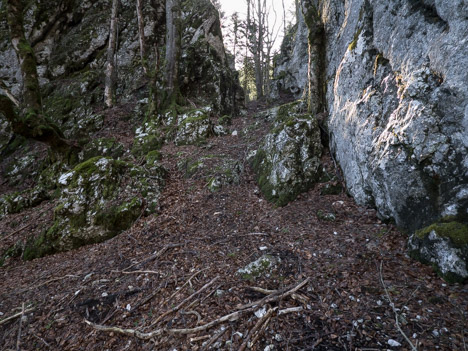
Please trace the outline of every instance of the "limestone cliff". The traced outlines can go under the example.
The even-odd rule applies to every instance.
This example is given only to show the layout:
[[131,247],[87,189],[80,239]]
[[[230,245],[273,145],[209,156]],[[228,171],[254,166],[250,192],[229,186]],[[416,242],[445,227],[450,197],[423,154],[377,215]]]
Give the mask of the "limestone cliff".
[[[426,226],[443,217],[452,216],[465,221],[468,216],[468,73],[468,2],[461,0],[452,2],[421,0],[370,1],[366,0],[340,1],[331,0],[321,1],[303,0],[302,7],[308,29],[299,21],[292,57],[284,59],[275,72],[281,75],[294,77],[295,87],[283,86],[291,91],[305,91],[306,85],[298,78],[304,75],[304,61],[295,59],[295,52],[300,49],[305,57],[306,33],[321,33],[324,47],[324,68],[312,89],[319,91],[326,89],[323,103],[328,116],[325,125],[330,135],[330,147],[342,169],[349,192],[359,203],[375,206],[383,218],[393,218],[400,227],[412,230]],[[308,40],[317,40],[313,34]]]

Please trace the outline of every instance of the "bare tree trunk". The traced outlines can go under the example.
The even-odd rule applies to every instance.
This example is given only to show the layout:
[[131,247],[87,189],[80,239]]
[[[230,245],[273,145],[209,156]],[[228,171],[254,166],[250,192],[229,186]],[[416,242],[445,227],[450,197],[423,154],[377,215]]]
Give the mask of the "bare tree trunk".
[[285,4],[284,0],[282,0],[283,17],[283,28],[284,38],[286,35],[286,11]]
[[142,8],[142,0],[136,0],[137,19],[138,21],[139,38],[140,52],[142,66],[144,70],[145,74],[147,74],[146,55],[146,51],[144,33],[144,20]]
[[105,91],[104,93],[105,103],[107,107],[112,107],[114,103],[115,99],[115,86],[116,82],[115,65],[115,55],[116,47],[117,29],[118,15],[120,0],[113,0],[112,7],[111,17],[107,55],[106,77],[105,80]]
[[166,25],[167,29],[166,38],[166,55],[165,59],[166,63],[166,71],[165,78],[168,92],[167,101],[172,103],[176,97],[178,90],[178,64],[180,48],[179,15],[178,15],[180,8],[179,4],[180,0],[166,0]]
[[263,79],[262,64],[263,42],[264,28],[263,17],[262,4],[262,0],[257,0],[257,6],[258,28],[258,36],[256,42],[256,51],[254,56],[255,68],[256,87],[257,93],[257,100],[263,96]]
[[0,95],[0,111],[10,123],[13,132],[26,138],[33,139],[48,144],[56,154],[66,154],[76,147],[74,146],[65,139],[59,127],[48,118],[43,115],[42,108],[42,103],[35,56],[34,51],[25,37],[23,23],[23,6],[21,0],[9,0],[6,2],[8,15],[7,16],[10,32],[11,42],[16,53],[20,64],[20,68],[23,80],[22,113],[18,114],[15,112],[13,100],[6,96]]

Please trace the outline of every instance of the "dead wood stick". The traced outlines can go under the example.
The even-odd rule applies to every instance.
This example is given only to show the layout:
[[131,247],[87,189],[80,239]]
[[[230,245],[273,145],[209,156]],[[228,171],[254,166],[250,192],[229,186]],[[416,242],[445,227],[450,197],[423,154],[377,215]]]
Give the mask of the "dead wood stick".
[[294,307],[281,310],[278,311],[278,315],[286,314],[290,313],[299,312],[303,310],[303,307],[301,306],[297,307]]
[[383,265],[383,261],[381,261],[380,266],[379,274],[381,283],[385,291],[386,295],[386,296],[393,311],[395,315],[395,323],[398,330],[411,347],[412,351],[417,351],[417,349],[413,344],[411,341],[403,331],[400,325],[398,312],[396,311],[395,306],[391,299],[387,288],[384,282],[383,277],[382,269]]
[[[170,329],[162,328],[146,333],[133,329],[123,329],[119,327],[112,327],[95,324],[85,319],[85,323],[89,325],[95,329],[100,331],[113,332],[135,337],[144,340],[148,340],[160,336],[164,334],[183,335],[193,334],[202,331],[204,331],[227,321],[234,321],[239,319],[241,315],[250,312],[267,303],[279,300],[291,295],[309,282],[309,277],[301,283],[290,290],[275,296],[268,296],[268,297],[253,303],[247,305],[241,306],[243,308],[236,311],[216,319],[204,325],[192,328],[182,329]],[[192,296],[198,293],[203,289],[205,289],[215,281],[218,277],[215,278],[196,293],[191,295]],[[168,311],[168,314],[173,311]]]
[[195,337],[190,339],[191,344],[192,343],[205,340],[208,339],[210,339],[210,335],[205,335],[203,336]]
[[288,288],[280,290],[272,294],[267,296],[261,300],[247,304],[236,307],[239,309],[242,309],[258,305],[263,305],[283,298],[289,296],[293,294],[306,285],[310,280],[310,278],[308,278],[296,286],[292,288]]
[[182,244],[171,244],[165,246],[160,250],[154,254],[140,262],[134,263],[127,267],[122,270],[122,273],[128,271],[129,269],[134,267],[140,265],[147,263],[157,258],[162,256],[166,251],[173,248],[182,246]]
[[[217,276],[208,283],[204,285],[204,286],[194,293],[185,299],[174,308],[170,310],[167,311],[161,315],[153,322],[151,326],[155,325],[165,317],[170,314],[174,312],[176,312],[186,303],[192,299],[192,298],[208,288],[212,285],[213,285],[215,281],[219,279],[219,276]],[[189,280],[190,281],[191,277]]]
[[33,336],[34,337],[42,342],[46,346],[49,348],[51,348],[50,344],[49,344],[42,338],[34,334],[32,334]]
[[239,351],[244,351],[247,347],[248,346],[252,347],[252,345],[249,345],[250,338],[255,335],[255,334],[265,322],[267,320],[272,316],[273,312],[275,312],[278,308],[276,307],[274,308],[269,308],[269,310],[260,318],[259,319],[255,325],[251,330],[244,341],[241,345],[239,349]]
[[252,340],[252,341],[250,344],[250,348],[252,348],[255,344],[266,329],[270,322],[272,318],[272,316],[270,316],[265,322],[262,326],[259,332],[257,332],[257,333]]
[[23,301],[22,306],[22,310],[20,318],[18,333],[17,337],[16,350],[19,351],[20,351],[21,338],[22,328],[23,319],[25,311],[25,305]]
[[222,326],[220,331],[218,333],[214,334],[208,342],[202,347],[200,351],[204,351],[206,350],[220,338],[228,329],[228,328]]
[[27,313],[31,312],[35,310],[34,306],[33,308],[30,308],[15,314],[9,317],[2,320],[0,320],[0,325],[4,324],[14,319]]
[[[266,289],[259,287],[250,287],[251,290],[267,295],[278,293],[278,290],[272,290]],[[308,297],[301,294],[295,293],[290,296],[294,299],[302,303],[306,303],[309,299]]]
[[113,270],[110,272],[115,273],[119,273],[127,275],[132,274],[156,274],[161,275],[161,272],[148,270],[144,271],[140,270],[136,271],[121,271]]
[[42,283],[38,285],[29,287],[25,291],[29,290],[36,289],[45,285],[49,284],[49,283],[61,280],[68,278],[79,278],[79,276],[73,275],[64,275],[66,276],[55,278],[53,278]]

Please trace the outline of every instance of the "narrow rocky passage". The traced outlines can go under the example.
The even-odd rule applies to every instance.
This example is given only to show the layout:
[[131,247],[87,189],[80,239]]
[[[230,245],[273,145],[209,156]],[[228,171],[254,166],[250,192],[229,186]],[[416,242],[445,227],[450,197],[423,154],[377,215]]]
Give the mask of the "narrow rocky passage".
[[[410,260],[406,254],[406,236],[391,225],[379,222],[373,210],[357,206],[343,191],[336,195],[325,195],[323,189],[336,184],[331,181],[320,184],[284,207],[276,207],[265,200],[259,190],[246,158],[269,129],[269,122],[253,113],[246,117],[233,118],[229,135],[209,139],[201,146],[176,146],[172,143],[162,147],[162,162],[169,172],[158,214],[139,219],[130,229],[106,242],[26,262],[12,258],[0,271],[0,349],[16,349],[17,342],[25,350],[324,350],[411,350],[410,342],[419,350],[464,350],[468,336],[466,326],[467,286],[448,285],[427,267]],[[331,157],[325,151],[322,162],[329,174],[336,173]],[[52,216],[51,202],[40,205],[48,216]],[[24,318],[6,319],[20,312],[24,302]]]

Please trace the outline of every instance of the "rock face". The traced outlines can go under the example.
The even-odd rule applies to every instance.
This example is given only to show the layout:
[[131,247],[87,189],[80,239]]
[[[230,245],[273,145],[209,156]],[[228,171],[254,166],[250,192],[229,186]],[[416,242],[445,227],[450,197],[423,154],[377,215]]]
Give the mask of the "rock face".
[[56,252],[69,250],[87,244],[103,241],[130,227],[137,218],[146,212],[151,214],[157,208],[161,189],[164,183],[164,170],[156,164],[150,165],[144,168],[110,158],[99,156],[88,160],[76,166],[72,171],[62,174],[59,180],[62,189],[58,204],[55,210],[55,219],[53,224],[47,232],[26,246],[23,257],[29,259],[39,257]]
[[308,30],[302,13],[300,10],[297,23],[289,31],[282,44],[280,54],[275,58],[274,67],[273,80],[271,86],[271,96],[276,99],[282,94],[292,95],[296,99],[300,98],[304,93],[305,88],[308,83],[308,53]]
[[[47,115],[54,119],[69,138],[81,138],[102,126],[103,116],[95,112],[94,105],[102,103],[104,74],[111,8],[111,2],[102,0],[90,1],[66,1],[53,0],[45,2],[29,2],[25,10],[25,25],[28,38],[36,54],[45,111]],[[182,34],[179,86],[184,97],[204,105],[211,104],[212,110],[224,115],[237,112],[237,102],[243,99],[236,72],[231,69],[224,49],[218,13],[209,0],[191,0],[182,2]],[[122,0],[119,15],[119,40],[116,58],[118,69],[117,98],[120,103],[147,97],[150,78],[144,72],[141,64],[135,1]],[[16,55],[10,43],[6,19],[6,10],[2,2],[0,6],[0,76],[15,96],[19,96],[22,82]],[[165,27],[165,1],[161,0],[144,1],[145,42],[148,48],[158,48],[159,54],[164,50]],[[154,49],[148,51],[147,62],[150,70],[162,70],[162,64],[156,56]],[[0,120],[0,142],[5,129]]]
[[298,194],[308,190],[319,179],[320,161],[322,149],[320,134],[317,118],[309,114],[301,112],[301,104],[296,102],[291,104],[284,105],[267,113],[266,116],[273,116],[274,120],[272,130],[264,139],[260,147],[250,159],[253,168],[256,174],[259,187],[266,198],[279,206],[283,206],[296,198]]
[[[328,114],[325,124],[329,132],[331,149],[342,168],[348,189],[358,203],[375,206],[383,218],[393,218],[399,226],[409,230],[414,230],[428,225],[445,216],[454,216],[465,222],[468,218],[468,98],[468,7],[465,0],[450,2],[422,0],[371,1],[357,0],[345,2],[334,0],[319,1],[303,0],[302,4],[309,33],[322,33],[325,68],[313,89],[319,90],[327,88],[323,103]],[[297,44],[305,35],[298,30]],[[290,72],[299,69],[291,66]]]
[[424,263],[432,265],[439,274],[447,280],[453,282],[463,282],[468,280],[468,226],[457,222],[444,223],[434,224],[428,227],[418,231],[410,237],[409,244],[409,252],[412,257]]

